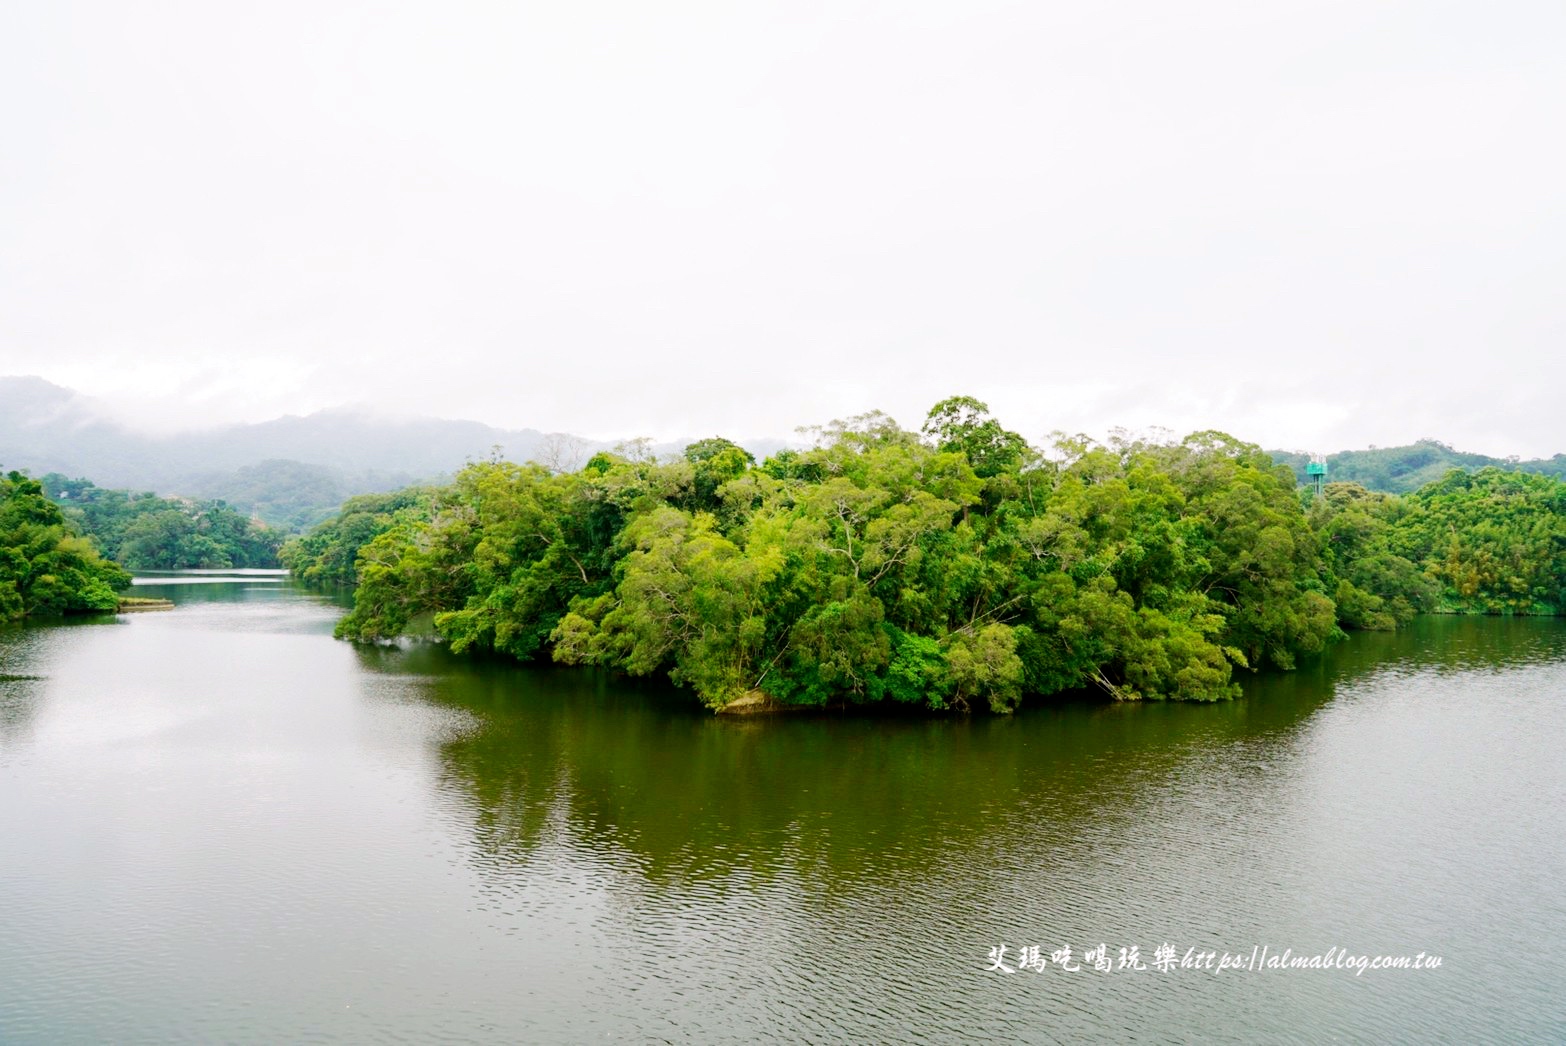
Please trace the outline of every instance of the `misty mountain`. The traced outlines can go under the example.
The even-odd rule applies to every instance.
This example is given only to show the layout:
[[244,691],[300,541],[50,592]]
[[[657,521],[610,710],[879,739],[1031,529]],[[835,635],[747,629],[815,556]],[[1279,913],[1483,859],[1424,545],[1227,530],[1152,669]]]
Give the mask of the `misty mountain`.
[[231,471],[267,460],[290,460],[355,473],[379,472],[399,475],[428,476],[452,472],[468,459],[485,456],[498,444],[508,456],[525,459],[534,455],[546,437],[536,430],[506,431],[475,422],[422,418],[391,420],[349,411],[323,411],[305,417],[287,416],[262,423],[234,425],[171,435],[145,435],[108,418],[85,396],[35,377],[0,378],[0,464],[34,472],[81,472],[100,486],[147,488],[170,493],[189,493],[173,489],[195,475]]
[[233,471],[194,474],[179,481],[183,495],[206,500],[221,500],[276,527],[300,532],[334,515],[341,504],[353,495],[399,489],[418,482],[420,478],[409,474],[376,472],[350,473],[335,468],[286,459],[271,459]]
[[[325,518],[350,495],[390,490],[451,475],[468,461],[488,457],[497,447],[506,458],[572,469],[611,444],[531,429],[502,430],[478,422],[429,418],[390,419],[350,410],[333,410],[169,435],[147,435],[112,419],[90,398],[37,377],[0,377],[0,469],[23,469],[38,477],[51,473],[88,479],[98,486],[225,501],[270,523],[297,530]],[[748,448],[759,457],[783,447],[783,441],[752,441]],[[678,452],[689,440],[651,446],[657,454]]]
[[505,431],[474,422],[427,419],[389,420],[343,410],[169,435],[145,434],[110,418],[89,398],[36,377],[0,377],[0,467],[23,469],[38,477],[53,473],[89,479],[98,486],[224,501],[275,526],[301,530],[329,516],[349,495],[393,489],[452,474],[468,460],[488,455],[495,446],[524,460],[535,456],[552,442],[537,430]]

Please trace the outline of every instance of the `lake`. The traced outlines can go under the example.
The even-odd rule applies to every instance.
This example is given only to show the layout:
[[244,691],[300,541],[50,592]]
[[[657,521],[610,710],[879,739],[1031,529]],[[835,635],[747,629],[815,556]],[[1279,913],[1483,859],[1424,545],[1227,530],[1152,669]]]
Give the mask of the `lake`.
[[[1046,701],[1008,718],[833,715],[714,718],[681,691],[597,673],[470,660],[430,644],[361,649],[330,638],[342,601],[270,575],[142,578],[135,594],[173,599],[174,610],[0,630],[0,1042],[1072,1041],[1560,1041],[1566,1037],[1566,621],[1427,617],[1399,635],[1357,635],[1295,673],[1247,677],[1245,698],[1216,706]],[[1439,967],[1357,970],[1353,959],[1422,954]],[[1325,968],[1254,968],[1265,954],[1330,958]]]

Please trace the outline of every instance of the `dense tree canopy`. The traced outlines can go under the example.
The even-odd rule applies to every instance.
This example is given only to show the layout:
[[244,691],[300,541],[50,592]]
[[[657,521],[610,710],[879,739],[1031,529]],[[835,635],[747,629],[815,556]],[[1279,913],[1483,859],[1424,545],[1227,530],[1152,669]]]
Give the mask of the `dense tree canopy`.
[[1406,557],[1422,564],[1431,580],[1439,586],[1435,609],[1450,612],[1566,614],[1566,482],[1545,476],[1487,468],[1475,473],[1453,470],[1443,479],[1403,498],[1408,509],[1393,533],[1394,547]]
[[426,506],[432,492],[425,488],[411,487],[391,493],[357,495],[343,503],[337,515],[319,524],[307,535],[290,539],[277,554],[281,564],[306,581],[351,585],[355,579],[355,564],[360,548],[391,526],[399,513],[418,512]]
[[1435,609],[1439,585],[1421,569],[1415,559],[1401,553],[1408,549],[1398,536],[1411,511],[1408,500],[1367,490],[1357,484],[1336,482],[1326,485],[1322,497],[1312,499],[1308,512],[1322,549],[1326,586],[1336,605],[1339,620],[1345,627],[1387,630],[1407,623],[1417,611]]
[[411,492],[400,502],[363,500],[284,555],[301,576],[340,577],[356,549],[357,599],[338,635],[365,641],[429,631],[464,648],[669,676],[715,707],[750,693],[791,705],[889,702],[943,709],[1012,710],[1025,697],[1093,687],[1118,699],[1222,699],[1238,692],[1234,669],[1289,668],[1342,635],[1340,628],[1393,628],[1421,610],[1561,611],[1563,483],[1506,473],[1457,474],[1417,495],[1402,499],[1335,482],[1316,500],[1260,449],[1213,431],[1174,442],[1061,440],[1042,453],[995,421],[981,401],[956,396],[937,405],[918,434],[876,412],[814,429],[811,449],[782,451],[760,464],[726,439],[704,439],[673,460],[599,453],[573,474],[495,460],[471,465],[448,488]]
[[116,592],[130,582],[127,572],[101,557],[90,540],[75,533],[56,504],[48,498],[41,483],[13,470],[0,478],[0,623],[30,616],[113,610],[119,605]]
[[70,479],[52,472],[40,481],[45,492],[60,505],[66,518],[82,532],[92,538],[104,555],[133,570],[276,567],[281,535],[219,501],[196,501],[101,488],[84,479]]

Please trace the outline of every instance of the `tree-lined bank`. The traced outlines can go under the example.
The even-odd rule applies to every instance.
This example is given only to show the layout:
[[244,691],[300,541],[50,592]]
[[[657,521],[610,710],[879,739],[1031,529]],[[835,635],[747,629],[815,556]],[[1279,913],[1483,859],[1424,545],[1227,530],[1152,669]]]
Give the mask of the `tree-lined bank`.
[[29,617],[168,605],[162,600],[127,600],[116,594],[131,582],[128,570],[276,567],[281,535],[220,502],[203,502],[100,488],[89,481],[50,474],[37,481],[18,470],[0,477],[0,622]]
[[130,583],[130,575],[114,563],[103,558],[92,542],[73,528],[39,482],[13,470],[0,478],[0,623],[27,617],[115,610],[119,602],[118,591]]
[[95,542],[101,554],[133,570],[260,568],[275,567],[283,535],[220,501],[160,497],[152,493],[102,488],[87,480],[50,473],[40,481],[45,492],[60,505],[66,519]]

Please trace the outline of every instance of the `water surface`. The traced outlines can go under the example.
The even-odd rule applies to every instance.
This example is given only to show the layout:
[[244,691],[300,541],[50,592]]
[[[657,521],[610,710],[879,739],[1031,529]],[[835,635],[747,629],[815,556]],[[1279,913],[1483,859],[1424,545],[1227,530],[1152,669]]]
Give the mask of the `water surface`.
[[[1566,622],[1429,618],[1399,636],[1361,635],[1295,673],[1250,680],[1244,700],[1213,706],[1051,702],[1006,719],[843,716],[728,721],[699,712],[682,692],[584,671],[525,668],[453,657],[437,645],[359,649],[329,638],[341,603],[274,577],[205,577],[137,588],[176,601],[175,611],[0,630],[0,1042],[191,1041],[1080,1041],[1087,1038],[1227,1041],[1418,1040],[1550,1041],[1564,1037],[1566,897],[1558,882],[1566,851]],[[1083,952],[1101,943],[1153,960],[1156,948],[1443,956],[1436,970],[1093,971],[992,971],[991,948]]]

